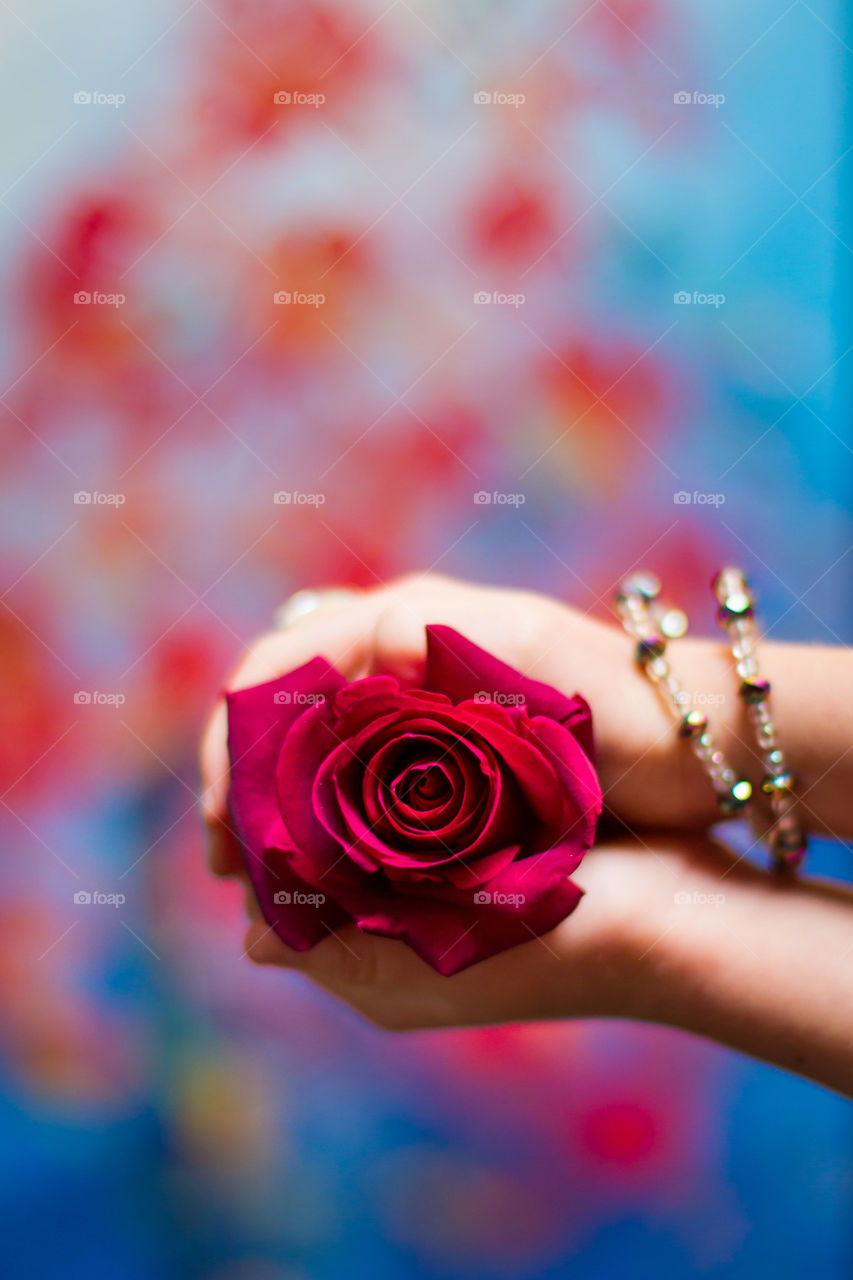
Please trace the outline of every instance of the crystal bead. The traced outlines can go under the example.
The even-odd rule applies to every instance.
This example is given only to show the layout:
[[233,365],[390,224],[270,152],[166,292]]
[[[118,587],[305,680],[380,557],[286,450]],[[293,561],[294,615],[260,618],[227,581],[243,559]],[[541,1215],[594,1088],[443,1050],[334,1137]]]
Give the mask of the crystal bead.
[[695,710],[691,710],[682,716],[678,732],[680,737],[687,738],[696,738],[703,734],[707,727],[707,718],[702,712]]
[[718,620],[723,627],[733,620],[743,618],[751,618],[753,613],[752,600],[750,596],[743,592],[736,592],[729,595],[720,603],[717,613]]
[[638,571],[629,575],[622,583],[622,592],[631,595],[639,594],[646,601],[652,601],[660,594],[661,584],[658,578],[652,573],[645,571]]
[[715,594],[721,599],[739,589],[743,589],[746,585],[746,581],[742,572],[739,568],[732,566],[726,566],[717,572],[712,579],[711,586]]
[[722,798],[720,803],[722,811],[727,814],[733,814],[742,810],[749,802],[752,796],[752,786],[747,780],[741,780],[734,783],[727,795]]
[[638,664],[642,666],[649,664],[652,660],[661,658],[664,654],[666,649],[666,640],[658,635],[650,635],[638,641],[635,651],[635,657]]
[[770,693],[770,684],[768,680],[757,677],[750,677],[743,680],[738,690],[740,698],[748,704],[753,705],[765,701]]
[[793,791],[795,784],[795,780],[793,775],[790,771],[786,771],[778,774],[768,774],[764,779],[762,785],[762,790],[768,795],[772,796],[775,794],[789,794]]
[[689,623],[687,616],[682,610],[675,608],[670,608],[663,613],[659,620],[660,632],[668,639],[680,638],[687,632]]
[[807,845],[805,839],[799,829],[788,832],[774,832],[771,838],[773,851],[780,860],[790,867],[797,867],[802,861],[807,851]]
[[769,753],[767,760],[772,769],[784,764],[784,756],[782,750],[775,749]]

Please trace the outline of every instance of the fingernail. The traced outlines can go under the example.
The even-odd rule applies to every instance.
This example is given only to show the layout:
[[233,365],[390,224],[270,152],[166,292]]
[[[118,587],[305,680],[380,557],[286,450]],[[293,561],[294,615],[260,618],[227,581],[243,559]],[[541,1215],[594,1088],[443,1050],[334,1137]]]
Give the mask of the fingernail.
[[351,602],[358,593],[345,587],[315,590],[300,590],[292,595],[278,607],[273,616],[273,624],[276,629],[285,629],[294,625],[309,615],[321,609],[335,608]]

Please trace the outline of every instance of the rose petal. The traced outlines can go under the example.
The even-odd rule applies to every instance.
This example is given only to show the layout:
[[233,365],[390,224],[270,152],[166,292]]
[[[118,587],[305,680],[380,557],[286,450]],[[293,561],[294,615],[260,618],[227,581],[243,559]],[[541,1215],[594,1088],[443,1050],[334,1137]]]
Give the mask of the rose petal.
[[568,697],[549,685],[524,675],[479,647],[451,627],[437,624],[426,627],[427,651],[425,684],[448,695],[454,703],[475,698],[478,693],[499,694],[514,698],[522,696],[532,716],[542,715],[563,723],[573,732],[590,758],[594,759],[594,751],[590,707],[578,693]]
[[[275,770],[283,735],[306,711],[305,696],[331,696],[345,681],[324,659],[318,658],[283,676],[259,686],[226,693],[228,717],[228,749],[231,763],[228,808],[245,866],[265,918],[283,940],[297,950],[306,950],[350,918],[344,909],[328,898],[321,908],[293,901],[293,895],[316,892],[311,878],[301,879],[288,863],[293,843],[283,822],[276,795]],[[275,893],[290,892],[291,905],[275,903]]]
[[445,694],[423,690],[401,690],[398,681],[390,676],[371,676],[352,682],[331,705],[336,732],[343,739],[351,737],[385,716],[407,710],[429,709],[436,705],[447,707],[453,705]]
[[340,744],[333,728],[328,707],[324,704],[318,704],[307,711],[295,722],[284,741],[275,767],[275,786],[282,816],[293,841],[292,865],[299,874],[310,876],[322,888],[322,880],[340,863],[338,876],[345,876],[347,859],[343,858],[341,845],[320,819],[315,808],[315,791],[322,764]]
[[[372,868],[383,866],[411,867],[420,870],[425,866],[446,864],[459,856],[475,856],[481,851],[476,838],[471,845],[452,843],[454,836],[467,829],[462,825],[451,825],[438,832],[426,831],[420,836],[412,831],[406,833],[405,840],[397,829],[391,833],[400,846],[388,844],[376,826],[369,824],[360,804],[360,787],[364,766],[359,751],[370,747],[373,740],[368,732],[359,737],[341,745],[324,761],[318,773],[314,791],[316,812],[329,833],[335,837],[359,865]],[[495,767],[479,743],[465,742],[461,744],[441,726],[429,720],[406,720],[402,723],[384,723],[375,735],[383,749],[406,737],[419,741],[438,733],[437,752],[458,750],[455,759],[467,772],[470,780],[469,757],[475,757],[484,773],[486,784]],[[496,776],[485,794],[496,803],[499,798],[498,778]],[[416,856],[413,848],[419,844],[427,844],[434,852]],[[482,825],[488,826],[489,810],[483,810]],[[471,815],[476,819],[479,809],[472,806]]]
[[[232,762],[231,812],[265,919],[290,946],[304,950],[351,918],[365,931],[401,938],[438,971],[447,975],[551,929],[574,909],[582,893],[570,878],[593,838],[602,795],[592,764],[591,714],[582,697],[570,698],[515,671],[447,627],[428,627],[426,683],[431,691],[403,689],[390,676],[349,683],[321,658],[266,686],[229,695],[229,750]],[[477,827],[469,850],[450,845],[448,856],[435,863],[433,819],[445,823],[439,834],[468,839]],[[353,845],[375,839],[370,827],[393,843],[368,857]],[[365,769],[381,750],[376,785],[363,789]],[[416,742],[429,736],[440,754],[401,746],[407,737]],[[415,780],[443,758],[450,762],[419,789]],[[480,690],[507,697],[506,705],[475,700]],[[325,893],[323,904],[298,902],[297,894]],[[464,803],[456,812],[447,797],[462,788]],[[329,700],[305,709],[305,699],[314,694]],[[475,891],[481,884],[490,902],[476,902]],[[275,903],[276,892],[291,895],[291,901]]]
[[[298,876],[291,866],[287,855],[278,850],[267,850],[262,858],[253,859],[247,864],[251,881],[264,919],[287,945],[298,951],[308,950],[344,924],[352,923],[352,918],[326,890]],[[323,897],[323,902],[315,903],[310,900],[319,895]]]
[[360,928],[364,931],[402,940],[439,973],[448,976],[500,952],[549,932],[573,911],[583,892],[571,879],[557,875],[531,904],[518,907],[474,903],[474,893],[469,893],[469,904],[445,902],[422,895],[412,896],[396,893],[380,902],[348,903]]
[[532,737],[555,771],[567,795],[571,796],[575,812],[573,821],[561,831],[561,840],[571,836],[587,849],[593,844],[597,825],[603,806],[603,796],[598,776],[588,754],[566,726],[544,717],[536,717],[529,723]]
[[282,742],[290,727],[311,709],[299,698],[318,695],[330,696],[345,683],[343,677],[323,659],[317,658],[297,669],[263,685],[225,693],[228,718],[228,748],[230,763],[229,805],[240,837],[252,852],[259,853],[266,841],[268,831],[280,818],[275,785],[275,770]]

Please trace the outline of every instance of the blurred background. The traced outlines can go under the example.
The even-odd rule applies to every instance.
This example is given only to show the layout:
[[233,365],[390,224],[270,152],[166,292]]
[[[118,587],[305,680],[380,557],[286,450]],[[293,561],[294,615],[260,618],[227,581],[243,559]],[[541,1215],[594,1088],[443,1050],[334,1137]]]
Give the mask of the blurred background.
[[[256,970],[243,958],[241,893],[206,876],[197,810],[196,739],[224,674],[290,591],[324,583],[373,584],[415,567],[540,588],[603,616],[614,585],[634,565],[655,568],[708,631],[707,578],[726,558],[752,573],[771,636],[848,643],[851,635],[849,133],[844,101],[853,33],[840,2],[649,0],[142,0],[12,0],[1,7],[4,139],[0,213],[3,451],[0,781],[4,874],[0,959],[3,1252],[7,1276],[228,1280],[604,1276],[849,1277],[853,1268],[853,1124],[848,1104],[806,1083],[663,1029],[581,1024],[388,1037],[289,974]],[[850,877],[850,850],[826,841],[813,853],[816,872]]]

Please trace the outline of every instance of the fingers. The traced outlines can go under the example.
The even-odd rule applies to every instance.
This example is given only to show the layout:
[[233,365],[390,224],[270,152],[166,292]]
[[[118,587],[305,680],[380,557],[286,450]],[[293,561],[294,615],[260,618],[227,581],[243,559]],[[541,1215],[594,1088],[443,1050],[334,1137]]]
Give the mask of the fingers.
[[[322,653],[349,678],[366,664],[370,627],[365,631],[366,598],[356,592],[326,592],[314,611],[286,630],[268,633],[255,642],[227,682],[229,689],[245,688],[275,678]],[[210,868],[216,875],[235,875],[241,864],[236,839],[228,824],[226,805],[229,768],[227,745],[227,712],[224,700],[220,699],[213,708],[202,737],[200,760],[202,784],[201,809],[208,833]]]
[[[336,589],[324,592],[299,592],[281,607],[285,628],[265,633],[252,645],[227,682],[227,689],[236,690],[267,682],[321,655],[350,680],[371,672],[384,672],[415,683],[422,675],[426,647],[425,628],[430,622],[452,625],[506,661],[523,666],[537,646],[532,640],[538,633],[545,599],[526,593],[510,593],[431,574],[406,576],[384,587],[364,592]],[[228,784],[227,715],[224,700],[219,699],[211,714],[201,743],[202,813],[209,832],[209,866],[218,875],[234,875],[242,865],[236,839],[228,824],[226,801]]]
[[363,933],[354,925],[341,929],[306,952],[298,952],[286,946],[262,919],[252,922],[244,938],[245,955],[256,964],[277,966],[302,973],[323,989],[343,1001],[372,1023],[385,1029],[399,1030],[447,1024],[450,1020],[441,985],[449,981],[436,973],[410,950],[398,942]]
[[[535,631],[543,600],[535,596],[480,587],[433,574],[411,575],[371,591],[299,592],[283,608],[286,628],[264,634],[253,644],[226,683],[234,691],[269,681],[321,655],[349,679],[378,670],[416,683],[422,674],[425,651],[425,626],[431,622],[452,625],[511,663],[526,660],[530,630]],[[234,874],[241,864],[236,842],[228,827],[226,801],[228,783],[227,714],[222,699],[213,709],[202,739],[200,761],[203,788],[202,809],[210,836],[210,867],[219,875]]]
[[[402,579],[389,586],[367,592],[333,590],[319,593],[298,593],[283,607],[291,621],[284,629],[266,632],[253,643],[226,682],[228,690],[237,690],[270,681],[318,656],[323,656],[349,680],[369,670],[373,647],[373,633],[380,615],[389,608],[389,601],[404,593],[413,594],[417,579]],[[213,709],[202,738],[200,761],[203,790],[203,815],[210,826],[224,821],[228,774],[227,717],[224,703],[221,699]],[[316,606],[306,614],[303,609],[308,596],[315,596]],[[432,589],[436,591],[436,580],[429,579]],[[416,616],[426,617],[422,608]]]
[[[553,1016],[549,991],[563,968],[553,935],[531,941],[449,977],[441,976],[401,942],[362,933],[355,926],[345,927],[306,952],[296,952],[284,945],[263,920],[252,923],[245,937],[245,954],[255,963],[295,970],[357,1011],[362,1017],[385,1030],[409,1030],[490,1024]],[[562,983],[571,985],[571,974],[562,973]]]
[[266,682],[298,667],[318,656],[324,657],[348,678],[353,678],[366,663],[373,621],[378,608],[374,597],[367,593],[355,595],[349,600],[320,608],[281,630],[269,631],[254,642],[227,682],[228,690],[237,690]]
[[321,611],[338,608],[353,601],[359,593],[349,588],[335,588],[318,590],[300,590],[286,600],[274,613],[274,625],[277,630],[283,630],[296,624],[311,614],[315,615]]
[[473,642],[509,664],[527,672],[537,661],[541,651],[552,647],[553,616],[557,607],[554,602],[533,593],[492,588],[431,576],[405,579],[383,597],[372,636],[371,669],[392,674],[401,679],[416,681],[421,677],[426,649],[425,627],[430,624],[441,624],[453,627]]

